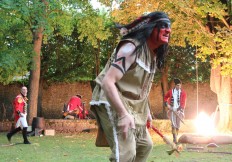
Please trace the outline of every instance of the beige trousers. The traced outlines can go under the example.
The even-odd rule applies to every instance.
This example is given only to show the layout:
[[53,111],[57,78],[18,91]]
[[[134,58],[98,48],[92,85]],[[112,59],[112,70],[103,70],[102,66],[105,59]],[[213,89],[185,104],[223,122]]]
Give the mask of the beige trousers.
[[118,131],[117,126],[117,121],[113,114],[113,113],[110,107],[103,105],[99,105],[101,106],[94,106],[94,111],[99,124],[102,128],[106,136],[107,140],[112,152],[110,159],[111,162],[146,162],[147,159],[151,151],[152,151],[153,143],[149,133],[146,129],[146,134],[142,137],[138,137],[135,135],[135,131],[136,130],[132,129],[128,131],[128,136],[126,140],[123,139],[122,134],[122,133]]

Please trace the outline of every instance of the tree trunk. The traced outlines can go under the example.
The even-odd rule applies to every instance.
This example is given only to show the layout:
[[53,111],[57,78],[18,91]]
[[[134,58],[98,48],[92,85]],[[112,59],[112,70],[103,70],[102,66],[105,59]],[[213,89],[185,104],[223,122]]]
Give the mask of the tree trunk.
[[33,39],[34,47],[33,47],[35,54],[33,58],[33,66],[31,71],[30,72],[29,89],[29,118],[29,124],[31,124],[34,117],[37,117],[38,96],[39,89],[40,71],[41,60],[40,56],[41,50],[42,41],[43,33],[42,34],[43,29],[41,28],[34,32],[33,35]]
[[217,129],[221,132],[225,132],[232,131],[232,78],[223,76],[220,74],[221,68],[219,65],[217,68],[213,69],[211,69],[211,73],[210,84],[211,90],[217,94],[218,103],[219,109],[219,121],[217,124]]
[[161,92],[165,95],[169,89],[168,80],[168,73],[169,67],[167,66],[166,65],[162,71],[161,83],[163,88],[163,92]]
[[98,76],[100,72],[100,61],[99,57],[100,53],[100,40],[99,39],[97,40],[98,46],[98,50],[96,52],[96,76]]
[[166,119],[167,119],[167,118],[164,102],[164,97],[167,92],[169,88],[168,83],[168,71],[169,67],[167,66],[166,65],[162,71],[161,84],[163,99],[163,118]]

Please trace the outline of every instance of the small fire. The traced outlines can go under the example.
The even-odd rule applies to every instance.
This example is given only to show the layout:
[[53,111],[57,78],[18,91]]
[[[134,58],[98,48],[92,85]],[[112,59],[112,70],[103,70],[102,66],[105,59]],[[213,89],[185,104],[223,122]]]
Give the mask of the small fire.
[[215,134],[216,132],[216,130],[214,124],[214,120],[207,115],[206,113],[202,112],[197,116],[197,118],[195,120],[194,124],[195,124],[197,131],[198,134],[206,136],[210,136]]

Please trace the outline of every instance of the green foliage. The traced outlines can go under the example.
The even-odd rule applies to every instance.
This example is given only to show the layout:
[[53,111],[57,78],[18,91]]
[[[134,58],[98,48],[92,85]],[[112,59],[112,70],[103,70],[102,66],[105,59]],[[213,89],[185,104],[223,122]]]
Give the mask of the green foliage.
[[[2,25],[0,28],[1,31],[0,38],[1,47],[0,52],[0,57],[1,61],[0,68],[1,75],[0,82],[7,84],[13,81],[14,76],[23,76],[31,69],[33,52],[33,48],[31,42],[35,39],[32,34],[34,32],[39,28],[43,28],[43,44],[41,56],[42,66],[41,72],[43,79],[50,81],[67,81],[88,80],[92,79],[95,61],[95,56],[96,52],[101,52],[101,50],[97,50],[94,48],[100,48],[98,42],[106,41],[111,35],[111,33],[109,29],[112,23],[105,12],[101,13],[97,10],[94,10],[88,1],[76,0],[72,1],[62,0],[61,1],[51,0],[43,2],[39,1],[28,1],[24,0],[20,1],[15,0],[11,1],[6,0],[2,0],[0,5],[1,13],[0,21]],[[100,57],[105,57],[103,53]]]
[[[169,49],[168,57],[167,55],[165,66],[168,67],[168,77],[169,81],[172,81],[174,77],[175,78],[179,78],[184,82],[196,82],[198,78],[199,83],[200,82],[205,82],[209,81],[210,75],[210,63],[208,59],[203,62],[196,58],[196,52],[197,54],[196,48],[189,45],[185,47],[175,46],[171,46]],[[161,75],[160,77],[161,73],[158,72],[155,76],[155,80],[159,82]]]
[[67,35],[63,36],[56,34],[55,33],[56,37],[48,40],[47,44],[44,45],[42,51],[47,54],[42,56],[42,71],[43,75],[42,76],[43,80],[50,82],[63,81],[67,82],[71,82],[79,80],[82,78],[91,77],[92,71],[92,66],[94,63],[94,55],[90,54],[94,52],[90,44],[85,41],[81,43],[78,39],[78,34],[75,28],[71,36]]
[[[223,65],[222,68],[222,74],[232,76],[231,69],[232,69],[231,54],[231,35],[232,31],[229,22],[231,15],[228,15],[230,9],[227,8],[232,5],[222,4],[220,0],[216,0],[186,1],[172,0],[154,1],[130,0],[132,1],[123,1],[120,6],[120,8],[115,8],[112,15],[117,22],[123,23],[127,23],[132,20],[144,13],[160,10],[159,11],[167,12],[172,21],[172,31],[171,46],[179,46],[186,47],[186,39],[190,45],[198,47],[197,57],[201,59],[204,62],[210,58],[212,63],[212,67],[218,66],[219,64]],[[213,32],[208,28],[211,24]],[[211,19],[208,19],[210,15]]]
[[25,22],[21,21],[18,14],[13,12],[12,13],[4,12],[0,12],[0,20],[1,24],[0,29],[0,63],[0,80],[3,84],[7,84],[11,82],[18,76],[24,76],[28,71],[28,65],[30,64],[32,55],[32,46],[30,36],[31,38],[31,33],[30,31],[25,29]]
[[[43,53],[42,60],[42,79],[51,82],[72,82],[84,80],[91,80],[95,77],[96,59],[96,55],[99,54],[99,59],[107,57],[108,53],[108,49],[112,47],[108,43],[106,47],[104,42],[109,42],[108,38],[113,36],[109,30],[112,25],[111,21],[108,17],[106,13],[101,13],[97,10],[93,10],[92,6],[86,3],[82,5],[77,6],[78,12],[74,12],[72,8],[68,13],[72,17],[69,17],[71,25],[71,34],[68,32],[62,32],[61,26],[58,24],[54,25],[54,31],[52,35],[46,39],[46,44],[43,45],[42,52]],[[65,18],[59,17],[63,20],[54,21],[54,23],[60,22],[65,20]]]
[[[169,68],[169,78],[172,79],[176,77],[181,79],[182,81],[189,82],[196,82],[197,77],[200,77],[198,78],[199,80],[197,81],[202,82],[209,81],[210,67],[209,60],[205,60],[205,62],[200,62],[199,59],[197,61],[196,54],[196,48],[192,47],[188,45],[185,48],[177,46],[172,46],[170,49],[169,56],[168,54],[167,61],[168,59],[167,65]],[[197,73],[198,70],[198,75]]]
[[[94,133],[73,133],[69,135],[65,135],[57,134],[54,136],[45,136],[39,137],[33,136],[28,138],[32,143],[30,146],[21,144],[22,139],[22,135],[19,133],[12,137],[12,142],[17,144],[12,146],[4,147],[5,144],[9,144],[6,138],[6,133],[0,133],[0,141],[1,145],[0,154],[1,161],[5,162],[22,161],[31,161],[36,162],[40,161],[59,162],[72,162],[76,161],[81,162],[105,162],[109,161],[109,157],[111,152],[109,147],[95,147],[95,140],[97,135],[94,129]],[[191,162],[195,161],[206,162],[211,162],[215,161],[222,162],[226,162],[231,161],[232,156],[231,154],[232,144],[224,145],[219,145],[219,147],[213,148],[206,148],[207,144],[199,144],[197,146],[204,149],[195,151],[187,148],[193,148],[197,145],[183,144],[183,152],[182,150],[178,156],[174,155],[176,154],[170,155],[167,154],[167,150],[170,150],[170,146],[164,143],[162,139],[155,132],[151,130],[150,134],[154,143],[152,152],[150,154],[147,161],[152,162],[156,161],[159,162]],[[164,132],[168,139],[172,138],[171,134],[168,132]]]
[[[32,33],[41,27],[44,29],[43,45],[41,54],[42,58],[41,70],[41,74],[44,80],[51,81],[65,81],[70,82],[80,80],[88,80],[94,78],[96,74],[97,62],[100,61],[100,69],[104,66],[106,61],[114,49],[118,39],[118,31],[113,30],[113,22],[127,23],[144,13],[150,12],[156,10],[161,10],[167,12],[172,20],[172,33],[170,55],[170,62],[166,62],[171,69],[175,69],[176,61],[181,62],[180,68],[177,70],[170,71],[170,75],[179,75],[179,73],[193,81],[193,76],[195,68],[195,59],[194,51],[190,52],[186,48],[186,42],[197,49],[197,58],[203,62],[199,64],[199,72],[202,76],[202,81],[209,76],[209,58],[213,68],[222,64],[222,75],[231,75],[232,71],[231,42],[232,38],[231,33],[231,28],[228,28],[229,21],[228,14],[232,10],[227,10],[227,6],[218,0],[184,1],[173,0],[153,1],[132,0],[130,1],[117,1],[121,8],[115,8],[112,0],[100,0],[108,7],[106,12],[104,11],[94,10],[88,1],[78,0],[68,1],[70,0],[50,0],[45,3],[41,3],[41,1],[11,0],[2,0],[0,4],[0,20],[1,24],[0,29],[0,82],[7,84],[11,82],[15,76],[24,76],[31,68],[33,53],[33,48],[31,43],[33,39]],[[213,32],[207,27],[208,23],[214,24]],[[212,20],[207,17],[207,13],[214,18]]]
[[220,32],[217,32],[215,36],[214,41],[216,45],[217,50],[215,51],[214,55],[214,59],[212,59],[214,67],[219,66],[220,64],[224,65],[222,67],[222,73],[223,75],[232,76],[232,49],[232,32],[228,28],[224,27],[223,28],[217,27],[218,30],[220,30]]
[[100,41],[100,52],[95,48],[85,39],[82,41],[78,40],[79,35],[77,31],[77,26],[69,37],[69,35],[63,36],[57,34],[53,34],[57,36],[48,40],[47,44],[44,44],[42,50],[43,55],[42,56],[42,79],[48,82],[72,82],[79,81],[92,80],[96,77],[95,72],[95,65],[96,67],[95,58],[95,54],[99,52],[100,54],[99,60],[103,63],[100,65],[104,66],[115,45],[115,39],[109,39],[104,41]]
[[110,20],[107,14],[105,13],[99,14],[101,13],[95,12],[94,12],[91,6],[86,6],[84,14],[80,14],[77,18],[78,33],[80,34],[78,38],[82,41],[86,38],[87,41],[90,42],[93,47],[96,48],[98,47],[98,40],[103,41],[107,39],[111,36],[110,28],[111,24]]

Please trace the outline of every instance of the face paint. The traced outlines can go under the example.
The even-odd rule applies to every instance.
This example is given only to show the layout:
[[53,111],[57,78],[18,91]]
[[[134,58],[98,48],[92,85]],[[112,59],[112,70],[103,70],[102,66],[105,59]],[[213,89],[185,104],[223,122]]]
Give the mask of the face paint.
[[170,32],[171,34],[171,29],[169,28],[160,28],[160,30],[158,36],[158,40],[161,44],[165,44],[169,42]]
[[171,26],[169,22],[159,22],[161,23],[157,24],[157,27],[161,29],[170,28],[171,28]]
[[170,23],[171,22],[163,21],[161,22],[160,22],[155,26],[157,27],[159,32],[158,33],[157,40],[160,41],[161,45],[162,44],[168,43],[171,31],[170,26],[171,28]]
[[151,42],[157,46],[164,45],[162,44],[167,44],[169,41],[171,31],[170,26],[170,22],[164,21],[158,23],[157,24],[153,30],[151,34],[150,39],[153,41]]

